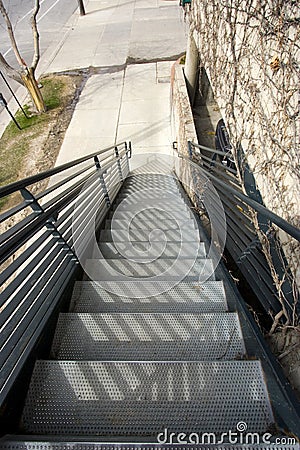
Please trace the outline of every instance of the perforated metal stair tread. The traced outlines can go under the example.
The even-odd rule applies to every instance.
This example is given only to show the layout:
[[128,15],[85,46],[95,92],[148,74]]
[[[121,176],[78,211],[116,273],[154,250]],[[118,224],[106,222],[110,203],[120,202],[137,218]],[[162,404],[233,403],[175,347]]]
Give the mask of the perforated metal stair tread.
[[150,189],[150,190],[154,189],[158,189],[175,192],[179,193],[183,193],[179,186],[176,182],[162,182],[158,184],[152,181],[148,182],[144,181],[138,181],[136,182],[125,182],[120,192],[123,194],[125,192],[136,192],[138,191]]
[[[149,185],[140,183],[139,184],[135,184],[127,185],[122,187],[120,193],[122,196],[127,195],[136,194],[136,193],[149,190],[150,191],[156,189],[157,189],[157,185],[156,185],[152,183],[148,184]],[[164,191],[173,194],[178,195],[182,195],[182,192],[180,188],[175,184],[161,184],[159,188],[162,192]]]
[[122,189],[119,194],[117,198],[126,198],[127,196],[138,199],[151,199],[156,198],[159,200],[166,198],[171,198],[175,201],[180,201],[184,202],[184,198],[181,191],[174,187],[170,188],[167,186],[158,187],[150,186],[142,187],[138,189],[126,188],[128,189]]
[[168,175],[170,176],[161,177],[143,176],[136,175],[132,176],[128,176],[125,180],[125,185],[137,183],[152,183],[156,185],[156,186],[162,184],[160,183],[171,184],[178,184],[178,180],[176,176]]
[[174,175],[170,174],[169,175],[149,174],[148,175],[144,174],[135,174],[133,175],[129,174],[125,181],[126,184],[133,183],[141,183],[145,182],[150,183],[155,183],[156,187],[157,186],[157,182],[164,183],[172,183],[177,184],[178,180],[175,174]]
[[205,258],[206,256],[205,246],[203,242],[185,242],[184,245],[180,242],[178,243],[169,241],[165,243],[155,241],[151,243],[143,241],[142,242],[132,241],[129,246],[128,243],[119,242],[116,244],[112,242],[100,242],[98,246],[93,253],[93,257],[116,258],[122,258],[138,260],[146,260],[146,258],[155,258],[159,257],[163,259],[171,258],[175,259],[178,258],[182,259],[186,258],[187,259],[195,257],[200,258]]
[[139,212],[142,209],[162,211],[166,212],[170,215],[182,212],[190,213],[190,208],[186,203],[182,201],[180,202],[172,200],[165,199],[164,201],[158,201],[156,200],[151,203],[149,200],[148,205],[145,200],[144,205],[142,201],[137,205],[133,198],[132,203],[123,200],[118,201],[118,198],[113,206],[113,210],[117,210],[120,211],[124,210],[126,211],[131,210],[135,212]]
[[106,220],[105,224],[105,228],[110,229],[112,228],[117,229],[155,229],[155,228],[163,230],[184,229],[196,229],[196,222],[192,219],[181,220],[169,219],[165,219],[158,222],[157,219],[141,219],[133,218],[132,220],[118,219],[115,218]]
[[167,241],[184,242],[196,242],[200,241],[199,231],[194,229],[168,230],[162,230],[156,229],[152,230],[146,229],[131,229],[130,227],[129,232],[127,229],[113,230],[101,230],[100,237],[100,241],[128,242],[135,241],[142,241],[151,242],[167,240]]
[[[123,186],[120,192],[121,195],[125,195],[139,192],[145,190],[149,189],[150,190],[157,188],[157,185],[156,185],[152,183],[148,184],[149,185],[145,184],[139,183],[141,184],[135,184],[127,185]],[[181,194],[181,189],[180,191],[179,187],[174,184],[162,184],[159,189],[176,194]]]
[[235,428],[242,417],[251,432],[265,432],[273,420],[260,363],[256,361],[172,362],[132,362],[38,361],[35,367],[23,414],[23,427],[28,433],[123,436],[129,435],[138,436],[146,435],[153,439],[165,428],[192,432],[196,430],[203,430],[219,434]]
[[[108,439],[90,438],[86,439],[72,438],[68,437],[67,439],[51,437],[37,436],[9,436],[0,443],[0,450],[160,450],[163,448],[166,450],[216,450],[216,444],[207,444],[208,437],[199,433],[199,441],[203,440],[203,444],[194,444],[195,440],[195,435],[191,435],[190,443],[186,444],[173,443],[178,439],[169,435],[165,438],[164,433],[161,437],[161,441],[167,440],[162,448],[162,444],[148,444],[134,443],[128,439],[122,439],[129,442],[119,443],[108,442]],[[217,447],[221,450],[252,450],[267,450],[271,445],[261,444],[252,445],[250,444],[234,444],[222,444]],[[299,450],[299,444],[292,445],[276,444],[272,442],[272,450]],[[213,436],[210,436],[210,442],[213,442]],[[179,441],[185,438],[178,436]],[[187,435],[187,440],[190,438]],[[105,442],[98,442],[100,440]]]
[[145,183],[147,184],[152,183],[156,186],[160,186],[162,184],[172,184],[177,185],[179,180],[175,177],[169,176],[163,177],[159,177],[143,176],[145,177],[137,176],[136,175],[133,177],[127,177],[125,181],[125,185],[135,184],[136,183]]
[[147,183],[153,183],[157,186],[158,185],[160,185],[160,183],[178,184],[178,180],[176,176],[168,175],[170,176],[161,177],[157,178],[159,177],[143,176],[136,175],[132,176],[128,176],[125,181],[125,185],[129,184],[146,182]]
[[82,360],[148,361],[213,360],[230,360],[246,354],[237,313],[201,314],[140,313],[98,314],[85,313],[77,314],[67,313],[60,314],[52,347],[52,357],[57,359]]
[[116,209],[113,207],[112,211],[109,215],[110,218],[119,219],[131,220],[133,217],[141,219],[146,219],[154,220],[154,219],[158,221],[158,224],[161,220],[168,219],[180,220],[184,219],[193,218],[192,210],[186,209],[180,209],[176,208],[172,210],[165,210],[161,208],[154,208],[154,207],[141,209],[137,211],[135,207],[122,207],[122,203],[119,208]]
[[127,180],[136,179],[154,178],[155,179],[166,179],[175,180],[175,174],[170,172],[171,173],[162,173],[155,170],[155,172],[151,170],[146,173],[139,173],[135,171],[129,173]]
[[183,208],[184,209],[188,209],[188,206],[184,200],[179,195],[175,195],[170,193],[167,195],[162,195],[158,198],[153,198],[150,191],[148,196],[144,195],[141,191],[141,195],[137,194],[138,195],[130,195],[122,198],[122,196],[118,196],[115,203],[116,207],[125,206],[127,207],[132,206],[136,206],[137,202],[141,207],[147,204],[147,207],[151,208],[158,208],[170,210]]
[[130,281],[130,278],[137,278],[141,279],[154,278],[153,281],[174,281],[179,282],[183,280],[196,281],[204,282],[208,280],[215,280],[215,275],[212,260],[208,259],[179,259],[175,260],[158,258],[152,262],[142,263],[130,260],[120,259],[87,259],[85,263],[85,269],[91,279],[95,281],[123,281]]
[[182,282],[176,285],[170,282],[162,282],[140,281],[139,280],[128,282],[108,282],[99,284],[92,281],[77,281],[74,286],[70,310],[74,312],[174,312],[222,312],[227,311],[227,305],[224,288],[222,281],[218,281],[206,282],[202,284],[195,282]]

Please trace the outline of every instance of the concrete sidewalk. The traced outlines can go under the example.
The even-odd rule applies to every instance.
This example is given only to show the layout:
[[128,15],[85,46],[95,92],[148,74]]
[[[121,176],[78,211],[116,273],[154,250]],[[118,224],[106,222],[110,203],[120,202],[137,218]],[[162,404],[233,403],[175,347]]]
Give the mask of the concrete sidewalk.
[[135,153],[145,152],[169,152],[171,148],[170,117],[170,87],[169,82],[159,83],[159,73],[170,72],[172,62],[160,62],[129,66],[123,70],[112,73],[107,73],[90,76],[81,95],[61,148],[57,161],[57,166],[69,160],[95,151],[102,148],[127,140],[132,140]]
[[45,73],[58,73],[80,69],[94,68],[81,94],[57,159],[57,165],[100,149],[125,140],[132,140],[134,153],[145,152],[160,152],[167,153],[171,152],[170,103],[170,75],[172,63],[185,51],[186,44],[185,25],[181,8],[178,0],[90,0],[85,2],[86,16],[80,17],[78,11],[72,16],[65,28],[66,30],[60,42],[47,52],[40,64],[40,69]]
[[186,43],[185,30],[181,9],[177,1],[169,0],[114,0],[110,2],[90,0],[86,8],[87,16],[79,17],[48,69],[49,73],[89,67],[97,67],[97,74],[90,76],[81,94],[58,157],[56,165],[125,140],[132,140],[134,153],[149,152],[171,153],[172,144],[170,121],[170,76],[172,63],[184,52]]
[[172,59],[176,59],[178,55],[185,51],[186,41],[184,30],[185,26],[179,2],[175,0],[89,0],[86,9],[86,15],[78,18],[48,69],[49,72],[59,72],[76,68],[121,66],[129,63]]

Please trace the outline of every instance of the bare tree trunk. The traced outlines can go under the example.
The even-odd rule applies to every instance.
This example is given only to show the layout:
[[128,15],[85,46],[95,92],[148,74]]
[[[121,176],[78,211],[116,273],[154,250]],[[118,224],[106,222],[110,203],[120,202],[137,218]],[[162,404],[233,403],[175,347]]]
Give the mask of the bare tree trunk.
[[46,111],[46,106],[37,83],[36,78],[35,80],[34,69],[32,68],[28,68],[26,72],[22,74],[22,78],[24,85],[27,89],[38,112],[42,113]]
[[3,17],[5,21],[7,30],[16,59],[21,69],[18,70],[9,65],[1,53],[0,54],[0,68],[3,68],[5,73],[9,76],[25,86],[29,93],[36,108],[37,112],[41,113],[46,111],[46,107],[35,77],[35,70],[40,59],[40,50],[39,35],[37,25],[37,17],[40,7],[40,0],[35,0],[35,4],[31,18],[31,25],[33,34],[34,52],[32,67],[28,67],[21,55],[16,41],[15,39],[13,27],[5,7],[2,0],[0,0],[0,13]]

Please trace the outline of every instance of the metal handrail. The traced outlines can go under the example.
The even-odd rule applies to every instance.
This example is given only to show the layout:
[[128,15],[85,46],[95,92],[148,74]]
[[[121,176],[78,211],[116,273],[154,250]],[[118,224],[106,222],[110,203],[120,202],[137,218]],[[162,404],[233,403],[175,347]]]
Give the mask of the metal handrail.
[[[76,166],[95,157],[95,156],[99,156],[107,152],[123,145],[125,145],[127,151],[127,142],[123,142],[113,146],[97,151],[80,158],[71,161],[64,164],[40,173],[15,182],[9,184],[5,186],[0,187],[0,199],[33,184],[51,177],[66,170]],[[129,147],[128,151],[129,153],[130,149]]]
[[[201,149],[207,154],[214,154],[216,150],[188,141],[187,153],[182,153],[176,149],[179,157],[187,161],[192,171],[196,170],[193,176],[197,182],[204,183],[208,180],[212,183],[222,203],[227,226],[225,249],[231,257],[238,272],[237,276],[242,276],[258,300],[268,317],[273,317],[282,310],[282,300],[286,307],[286,314],[291,321],[295,321],[295,314],[299,311],[300,306],[294,284],[295,276],[290,267],[290,256],[289,249],[283,248],[281,241],[281,236],[276,230],[290,238],[300,242],[300,229],[290,223],[263,205],[261,197],[255,186],[255,179],[246,165],[247,184],[245,188],[249,190],[249,195],[243,193],[242,186],[238,184],[238,178],[224,167],[223,171],[214,168],[203,161]],[[194,203],[206,212],[205,201],[208,201],[210,206],[213,210],[214,218],[218,221],[220,217],[219,210],[214,207],[214,202],[208,189],[201,196],[200,201],[195,196]],[[268,240],[268,252],[272,262],[272,268],[268,260],[254,224],[249,215],[250,210],[257,214],[258,225]],[[277,290],[272,273],[274,269],[281,282],[281,292]],[[272,230],[272,224],[277,228]]]
[[[194,162],[184,155],[178,153],[178,156],[189,161],[189,163],[193,165],[202,171],[211,179],[221,187],[232,194],[237,197],[257,212],[262,214],[273,223],[298,241],[300,241],[300,229],[291,224],[281,217],[267,208],[236,189],[216,177],[210,172]],[[216,152],[215,150],[193,143],[189,141],[189,146],[195,147],[213,152]],[[225,153],[217,152],[223,154]]]
[[[63,293],[69,284],[79,266],[78,252],[84,252],[88,246],[92,235],[90,227],[94,224],[99,227],[129,171],[129,159],[131,155],[131,144],[124,142],[98,151],[43,172],[0,188],[0,199],[20,191],[21,197],[19,203],[0,214],[0,223],[3,230],[0,243],[0,262],[2,270],[0,277],[0,301],[2,324],[1,333],[3,337],[0,348],[0,406],[2,405],[22,369],[28,355],[32,352],[44,329],[60,301]],[[72,233],[72,225],[78,212],[84,219],[80,224],[80,237]],[[41,192],[35,194],[34,184],[49,181],[53,182]],[[59,180],[50,179],[60,173]],[[79,195],[81,200],[78,206],[76,202]]]

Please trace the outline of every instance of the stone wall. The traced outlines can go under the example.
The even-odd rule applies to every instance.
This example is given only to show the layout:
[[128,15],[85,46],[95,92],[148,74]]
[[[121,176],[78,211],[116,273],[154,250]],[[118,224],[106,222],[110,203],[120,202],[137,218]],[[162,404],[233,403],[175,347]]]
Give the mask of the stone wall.
[[173,139],[177,142],[178,150],[182,153],[187,154],[187,142],[191,141],[198,144],[196,131],[192,112],[188,95],[186,83],[183,70],[184,66],[178,63],[175,63],[172,70],[171,83],[171,107],[172,125]]
[[[294,1],[288,0],[281,4],[277,2],[233,0],[226,2],[218,0],[194,0],[188,18],[190,25],[190,34],[187,44],[198,48],[200,65],[206,72],[216,101],[229,130],[234,154],[241,144],[266,206],[296,226],[300,227],[300,184],[299,113],[299,20],[296,16],[298,10]],[[186,152],[186,140],[197,142],[195,129],[191,124],[193,118],[181,66],[176,66],[172,85],[174,137],[180,150]],[[300,258],[299,243],[283,233],[278,233],[294,278],[290,281],[300,286]],[[188,86],[192,93],[193,74],[188,69],[194,67],[194,62],[189,66],[189,55],[194,53],[187,51],[185,73],[190,75]],[[283,280],[277,277],[269,260],[279,298],[281,295],[281,284]],[[266,255],[268,260],[268,245],[266,244]],[[297,290],[295,286],[295,301],[297,301]]]
[[[298,1],[292,0],[193,0],[191,9],[188,15],[190,34],[188,42],[194,39],[199,52],[200,65],[204,68],[208,76],[215,98],[228,129],[235,154],[241,144],[265,204],[268,208],[299,228],[300,224],[300,121],[299,113],[300,51],[300,18]],[[300,286],[300,255],[299,242],[280,232],[281,242],[298,286]],[[280,287],[281,280],[274,280],[275,284]]]
[[[186,83],[184,73],[184,66],[178,62],[173,65],[171,80],[171,117],[173,140],[177,142],[178,153],[187,156],[188,154],[188,140],[194,143],[198,143],[196,131]],[[190,198],[194,203],[194,190],[195,188],[192,182],[191,169],[189,165],[184,163],[183,159],[175,159],[176,162],[175,167],[176,172]]]
[[200,60],[207,73],[217,102],[229,130],[232,142],[235,148],[241,143],[266,205],[295,225],[300,226],[300,191],[299,108],[299,34],[299,6],[295,0],[193,0],[189,19],[191,32],[199,51]]

